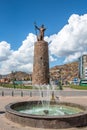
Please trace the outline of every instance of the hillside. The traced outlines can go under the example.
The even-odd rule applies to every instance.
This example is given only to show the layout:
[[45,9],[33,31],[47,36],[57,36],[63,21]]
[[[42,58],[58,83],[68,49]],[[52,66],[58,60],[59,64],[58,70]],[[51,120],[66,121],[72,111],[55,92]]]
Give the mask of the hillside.
[[3,75],[2,78],[7,78],[11,80],[13,79],[18,80],[31,80],[32,74],[29,74],[25,72],[17,71],[19,72],[13,72],[7,75]]
[[[50,69],[50,76],[51,80],[57,80],[61,78],[63,81],[63,82],[70,81],[72,81],[76,76],[78,78],[79,77],[78,62],[73,62],[71,63],[62,65],[53,67]],[[22,80],[31,80],[32,78],[32,74],[27,74],[29,73],[19,71],[19,72],[10,73],[10,74],[2,76],[2,78],[7,78],[11,80],[11,79]],[[0,76],[1,78],[1,74]]]
[[79,78],[79,71],[78,62],[73,62],[71,63],[58,66],[56,66],[50,69],[50,76],[53,80],[57,79],[62,78],[62,79],[64,82],[68,81],[72,81],[75,77]]

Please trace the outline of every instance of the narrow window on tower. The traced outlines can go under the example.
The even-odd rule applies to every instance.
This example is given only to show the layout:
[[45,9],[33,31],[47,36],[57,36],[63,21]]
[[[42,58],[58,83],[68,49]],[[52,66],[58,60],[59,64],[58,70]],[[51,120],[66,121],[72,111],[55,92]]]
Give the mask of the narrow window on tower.
[[42,60],[42,57],[39,58]]

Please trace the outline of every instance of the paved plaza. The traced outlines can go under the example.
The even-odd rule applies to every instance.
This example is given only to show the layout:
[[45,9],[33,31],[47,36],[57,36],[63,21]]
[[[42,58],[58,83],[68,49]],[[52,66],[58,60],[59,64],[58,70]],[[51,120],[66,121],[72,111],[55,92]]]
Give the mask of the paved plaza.
[[[12,96],[14,97],[10,96],[0,96],[0,130],[45,130],[41,128],[26,127],[28,126],[25,127],[20,125],[8,120],[8,119],[5,118],[5,106],[10,103],[12,102],[25,101],[33,100],[37,100],[39,99],[37,95],[37,97],[35,96],[36,97],[22,96],[24,97],[18,96]],[[60,101],[65,101],[75,103],[81,104],[87,106],[87,96],[60,96],[59,99],[60,97]],[[87,125],[86,127],[74,128],[69,128],[66,130],[87,130]],[[57,130],[55,129],[50,129],[51,130]],[[63,129],[61,130],[65,130],[67,129]],[[46,129],[46,130],[50,130],[48,129]],[[74,93],[73,90],[72,92]]]

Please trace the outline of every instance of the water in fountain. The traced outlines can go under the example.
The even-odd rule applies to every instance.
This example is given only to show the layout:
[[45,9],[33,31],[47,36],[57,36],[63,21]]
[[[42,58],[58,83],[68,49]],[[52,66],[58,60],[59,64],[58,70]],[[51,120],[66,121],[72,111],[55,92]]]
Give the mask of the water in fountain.
[[31,105],[31,108],[24,110],[20,110],[20,112],[28,114],[41,115],[64,115],[77,113],[79,113],[77,112],[81,110],[74,108],[62,105],[58,105],[58,103],[54,105],[55,104],[50,104],[54,101],[55,103],[55,96],[54,92],[55,90],[55,86],[49,85],[45,85],[46,84],[42,85],[36,85],[35,84],[34,89],[38,89],[40,98],[38,99],[40,99],[40,103],[38,102],[37,106],[35,103],[32,107]]
[[25,110],[22,109],[21,111],[21,107],[19,111],[19,112],[27,114],[36,115],[41,115],[46,116],[44,115],[51,116],[57,116],[70,115],[78,113],[84,111],[78,108],[64,105],[60,105],[54,104],[56,105],[51,105],[50,104],[49,109],[45,107],[42,107],[40,103],[39,105],[35,105],[33,110],[32,107],[34,106],[32,106],[28,109],[23,109]]
[[45,85],[35,85],[34,88],[38,89],[40,97],[40,100],[42,104],[43,109],[44,108],[46,108],[46,110],[49,110],[50,101],[50,97],[52,88],[50,85],[43,84]]
[[[33,113],[35,110],[37,114],[38,110],[40,113],[40,110],[43,114],[43,111],[45,115],[48,115],[50,111],[50,113],[55,113],[56,112],[55,109],[56,111],[56,106],[54,107],[53,105],[51,108],[50,102],[55,101],[55,96],[54,92],[55,90],[55,86],[53,85],[49,85],[43,84],[45,85],[36,85],[35,84],[34,89],[38,89],[40,97],[40,100],[42,105],[40,107],[39,105],[39,109],[37,104],[37,109],[34,105],[33,109]],[[57,110],[57,114],[58,112],[63,115],[65,113],[60,111],[60,110]],[[53,109],[55,110],[52,110]]]

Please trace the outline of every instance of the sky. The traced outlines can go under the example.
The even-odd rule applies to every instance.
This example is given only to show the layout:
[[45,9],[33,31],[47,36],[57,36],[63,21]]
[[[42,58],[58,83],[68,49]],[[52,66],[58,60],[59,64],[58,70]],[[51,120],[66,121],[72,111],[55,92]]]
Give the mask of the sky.
[[34,49],[34,45],[36,40],[36,34],[34,26],[35,22],[39,28],[42,24],[44,24],[46,28],[44,40],[48,42],[49,50],[49,62],[50,68],[57,65],[60,65],[68,63],[75,61],[77,61],[80,56],[87,53],[87,0],[0,0],[0,74],[7,74],[12,72],[13,71],[23,71],[29,73],[33,71],[33,63]]

